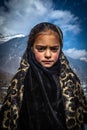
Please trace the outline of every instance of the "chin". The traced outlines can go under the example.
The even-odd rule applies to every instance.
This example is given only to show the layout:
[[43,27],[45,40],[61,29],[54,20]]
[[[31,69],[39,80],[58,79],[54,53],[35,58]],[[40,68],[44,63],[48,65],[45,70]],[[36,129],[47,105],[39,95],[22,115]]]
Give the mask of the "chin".
[[49,68],[50,68],[54,65],[45,65],[42,67]]

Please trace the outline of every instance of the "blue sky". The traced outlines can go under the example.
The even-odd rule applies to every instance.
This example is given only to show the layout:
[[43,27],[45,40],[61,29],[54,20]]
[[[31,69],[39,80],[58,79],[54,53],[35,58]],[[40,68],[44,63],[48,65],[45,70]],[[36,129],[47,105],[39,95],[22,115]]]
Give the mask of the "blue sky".
[[62,30],[64,35],[64,45],[63,49],[66,54],[67,55],[75,59],[79,59],[84,61],[87,62],[87,31],[87,13],[86,15],[87,9],[87,0],[0,0],[0,34],[4,35],[2,36],[7,36],[21,34],[28,35],[31,28],[35,25],[40,22],[46,21],[51,22],[61,27]]

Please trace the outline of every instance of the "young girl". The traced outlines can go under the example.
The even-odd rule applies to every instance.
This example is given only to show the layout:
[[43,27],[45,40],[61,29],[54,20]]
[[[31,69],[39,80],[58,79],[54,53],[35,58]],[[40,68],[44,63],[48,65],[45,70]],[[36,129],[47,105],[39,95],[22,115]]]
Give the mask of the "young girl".
[[[63,52],[62,53],[63,41],[63,35],[61,29],[57,26],[53,24],[45,22],[44,22],[35,26],[31,31],[29,36],[28,43],[26,50],[22,58],[18,71],[12,80],[8,90],[7,95],[1,109],[0,116],[0,124],[1,130],[49,130],[84,130],[84,124],[86,120],[87,110],[87,106],[85,97],[81,85],[80,87],[80,82],[76,75],[71,69],[67,60]],[[84,116],[85,113],[85,118]]]

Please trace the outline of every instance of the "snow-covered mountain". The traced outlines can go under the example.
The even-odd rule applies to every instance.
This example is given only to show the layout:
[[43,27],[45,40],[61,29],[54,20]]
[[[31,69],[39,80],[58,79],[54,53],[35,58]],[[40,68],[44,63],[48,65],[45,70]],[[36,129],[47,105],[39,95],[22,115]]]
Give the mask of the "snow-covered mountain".
[[20,61],[23,54],[25,50],[27,43],[27,41],[28,37],[26,36],[27,37],[22,37],[18,38],[18,37],[12,39],[8,41],[3,43],[4,44],[0,44],[0,69],[10,73],[15,73],[16,70],[19,66]]
[[5,36],[1,34],[0,35],[0,44],[1,44],[10,40],[14,38],[18,38],[25,37],[25,35],[21,34],[13,35],[9,35]]

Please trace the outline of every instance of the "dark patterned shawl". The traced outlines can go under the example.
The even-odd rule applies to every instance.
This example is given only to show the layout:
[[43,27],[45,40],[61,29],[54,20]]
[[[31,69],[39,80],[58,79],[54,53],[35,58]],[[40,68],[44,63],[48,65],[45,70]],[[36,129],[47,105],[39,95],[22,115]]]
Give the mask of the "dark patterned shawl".
[[[61,86],[63,98],[64,100],[64,105],[66,121],[67,129],[70,130],[83,130],[84,117],[83,115],[84,113],[87,114],[87,105],[86,101],[82,88],[80,84],[80,82],[76,75],[71,69],[67,60],[63,53],[62,51],[59,59],[60,65],[60,70],[59,79],[58,77]],[[2,106],[0,114],[0,125],[2,128],[2,130],[16,130],[17,126],[17,124],[19,117],[20,110],[22,105],[24,89],[24,83],[25,77],[29,69],[30,65],[28,61],[27,51],[26,51],[21,61],[20,67],[18,70],[18,71],[11,81],[9,88],[7,92],[7,95]]]

